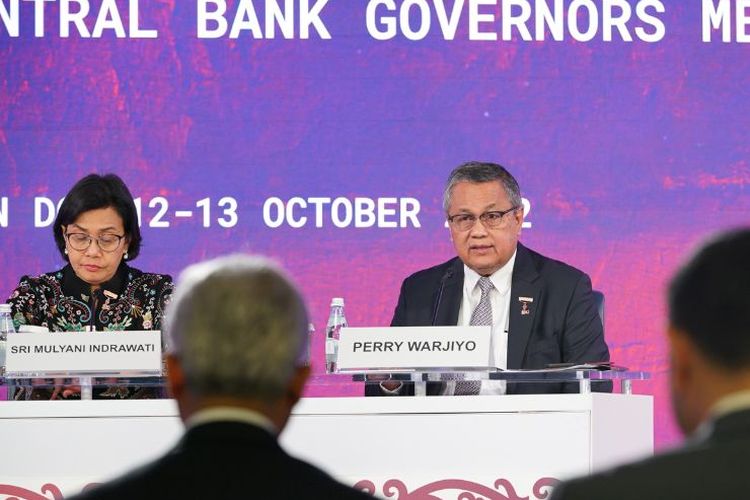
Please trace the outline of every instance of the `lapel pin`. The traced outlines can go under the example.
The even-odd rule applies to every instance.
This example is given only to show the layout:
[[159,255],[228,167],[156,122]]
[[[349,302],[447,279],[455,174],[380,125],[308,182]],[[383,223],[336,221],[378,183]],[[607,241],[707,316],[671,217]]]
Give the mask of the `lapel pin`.
[[521,314],[522,316],[529,315],[530,313],[529,304],[533,302],[533,298],[531,297],[519,297],[518,299],[521,304]]

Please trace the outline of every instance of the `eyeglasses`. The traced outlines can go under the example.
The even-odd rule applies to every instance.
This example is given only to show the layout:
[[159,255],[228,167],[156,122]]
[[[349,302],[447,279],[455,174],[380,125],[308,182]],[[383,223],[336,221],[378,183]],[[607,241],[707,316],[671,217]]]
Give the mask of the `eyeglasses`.
[[85,233],[67,233],[65,236],[68,243],[74,250],[80,251],[84,251],[88,249],[93,241],[96,240],[98,246],[102,251],[109,252],[114,252],[119,247],[124,236],[112,234],[103,234],[95,238]]
[[513,212],[521,207],[515,206],[505,211],[488,211],[483,213],[478,217],[472,214],[458,214],[447,217],[448,222],[458,231],[468,231],[474,226],[478,218],[487,229],[498,229],[507,227],[509,219],[504,217],[507,214]]

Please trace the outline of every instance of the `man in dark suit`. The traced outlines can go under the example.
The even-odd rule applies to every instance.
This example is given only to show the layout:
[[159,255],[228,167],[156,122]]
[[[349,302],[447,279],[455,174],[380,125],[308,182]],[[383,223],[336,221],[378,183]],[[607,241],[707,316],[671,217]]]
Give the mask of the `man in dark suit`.
[[747,498],[750,487],[748,464],[750,460],[750,229],[723,234],[699,251],[672,281],[669,291],[669,316],[670,380],[674,412],[683,431],[691,437],[683,448],[601,474],[560,484],[553,493],[554,500],[583,499],[659,499]]
[[371,497],[337,482],[321,470],[290,456],[279,446],[277,439],[302,391],[309,369],[304,358],[308,320],[302,298],[291,283],[275,265],[259,257],[234,255],[191,266],[182,275],[169,311],[168,327],[170,351],[167,361],[170,388],[187,429],[177,446],[158,460],[119,479],[93,488],[83,495],[81,499],[184,498],[244,498],[297,499],[306,498],[365,499]]
[[[463,325],[480,324],[492,325],[491,364],[504,369],[543,368],[552,363],[576,363],[609,361],[609,352],[603,337],[603,328],[588,276],[575,268],[543,256],[518,243],[524,216],[520,190],[517,182],[504,167],[492,163],[469,162],[453,170],[446,185],[443,204],[457,256],[445,263],[413,274],[403,282],[391,326]],[[386,380],[380,384],[384,393],[401,391],[400,383]],[[534,386],[520,386],[510,392],[536,392],[546,390],[535,383]],[[481,323],[476,321],[480,309],[492,312],[483,314]],[[484,382],[482,392],[492,392]]]

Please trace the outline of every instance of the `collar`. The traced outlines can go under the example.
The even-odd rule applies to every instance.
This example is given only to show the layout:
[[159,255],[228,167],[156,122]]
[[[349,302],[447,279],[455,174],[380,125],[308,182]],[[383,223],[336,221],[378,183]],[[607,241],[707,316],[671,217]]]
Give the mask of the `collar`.
[[[63,270],[62,287],[63,293],[67,296],[78,298],[84,297],[86,302],[91,295],[91,285],[78,277],[75,273],[70,264],[67,264]],[[128,279],[129,267],[122,261],[113,277],[108,281],[101,284],[99,288],[104,295],[113,299],[117,298],[124,292]]]
[[734,412],[750,409],[750,390],[745,390],[741,391],[735,392],[721,398],[711,407],[710,414],[713,420]]
[[[505,265],[489,276],[496,290],[502,295],[506,294],[511,288],[512,277],[517,253],[517,249]],[[464,264],[464,284],[466,293],[471,294],[475,288],[481,276],[475,271]]]
[[228,421],[245,423],[262,428],[273,435],[277,435],[278,431],[272,422],[264,415],[259,412],[245,408],[230,406],[215,406],[200,410],[192,414],[185,422],[186,427],[190,429],[204,424],[216,422],[226,422]]

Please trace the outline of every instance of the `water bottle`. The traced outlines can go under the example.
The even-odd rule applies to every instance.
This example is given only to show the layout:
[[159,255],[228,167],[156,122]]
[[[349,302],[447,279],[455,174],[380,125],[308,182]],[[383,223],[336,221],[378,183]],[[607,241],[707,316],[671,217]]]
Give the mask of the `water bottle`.
[[330,313],[326,329],[326,343],[325,347],[326,359],[326,369],[327,373],[334,373],[336,370],[336,365],[338,350],[338,345],[340,329],[347,326],[347,323],[344,312],[344,298],[332,298]]
[[5,377],[7,336],[8,335],[16,332],[11,315],[11,304],[0,304],[0,377]]

